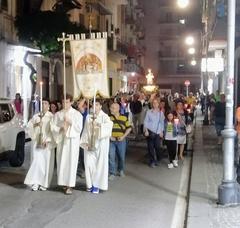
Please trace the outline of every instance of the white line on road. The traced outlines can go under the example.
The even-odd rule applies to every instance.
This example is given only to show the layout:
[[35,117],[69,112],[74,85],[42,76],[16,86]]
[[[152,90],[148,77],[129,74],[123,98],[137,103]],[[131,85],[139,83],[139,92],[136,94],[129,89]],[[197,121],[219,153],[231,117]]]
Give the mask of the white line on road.
[[187,207],[187,201],[188,187],[190,176],[190,158],[185,158],[184,160],[184,164],[182,168],[182,171],[181,176],[179,189],[176,201],[173,217],[171,225],[171,228],[182,228],[184,227],[185,215]]

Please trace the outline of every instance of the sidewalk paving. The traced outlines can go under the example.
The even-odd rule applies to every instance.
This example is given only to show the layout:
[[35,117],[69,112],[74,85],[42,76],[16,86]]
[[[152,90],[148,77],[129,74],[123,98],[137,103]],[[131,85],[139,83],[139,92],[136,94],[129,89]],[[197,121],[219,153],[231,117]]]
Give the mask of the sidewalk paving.
[[218,187],[221,182],[223,174],[223,155],[221,146],[217,145],[217,138],[214,126],[212,125],[206,126],[202,126],[203,117],[197,117],[196,126],[192,167],[192,171],[189,196],[189,203],[187,219],[187,228],[206,228],[210,227],[225,228],[240,228],[240,206],[230,207],[225,207],[217,205],[218,191]]

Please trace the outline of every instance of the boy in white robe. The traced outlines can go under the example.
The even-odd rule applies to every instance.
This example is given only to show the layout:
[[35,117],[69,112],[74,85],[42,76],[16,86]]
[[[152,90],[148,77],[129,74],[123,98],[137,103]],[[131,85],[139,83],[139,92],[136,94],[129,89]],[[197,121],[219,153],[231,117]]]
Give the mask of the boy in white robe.
[[[99,189],[104,190],[108,190],[108,166],[109,148],[109,144],[112,131],[113,122],[110,119],[108,115],[101,110],[102,106],[100,101],[96,101],[95,110],[96,114],[94,122],[94,129],[92,123],[93,119],[93,115],[88,115],[84,128],[81,139],[81,146],[84,150],[84,154],[85,174],[87,191],[94,193],[99,193]],[[94,135],[93,146],[92,143],[93,128],[94,130]]]
[[75,187],[76,181],[76,176],[78,163],[80,140],[80,134],[82,130],[82,117],[81,113],[71,107],[73,100],[71,96],[67,95],[65,103],[63,100],[63,105],[66,105],[64,109],[60,111],[55,114],[54,119],[52,126],[53,135],[57,144],[57,165],[58,185],[63,186],[64,193],[69,195],[72,194],[72,188]]
[[52,178],[54,166],[54,142],[50,128],[50,123],[53,117],[52,113],[48,111],[49,109],[49,100],[44,99],[42,103],[43,108],[43,112],[34,115],[32,119],[28,122],[27,131],[29,135],[32,140],[32,161],[24,182],[24,184],[32,186],[32,191],[42,190],[46,190],[49,186]]

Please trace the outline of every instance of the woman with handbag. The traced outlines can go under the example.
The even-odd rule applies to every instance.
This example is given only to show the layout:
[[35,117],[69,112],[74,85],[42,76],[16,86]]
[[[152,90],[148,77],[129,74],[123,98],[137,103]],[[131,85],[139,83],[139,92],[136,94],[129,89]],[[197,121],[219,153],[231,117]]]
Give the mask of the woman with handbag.
[[155,168],[153,167],[158,166],[161,158],[161,141],[163,137],[164,121],[165,118],[163,113],[159,110],[159,103],[158,99],[153,99],[152,104],[152,109],[147,111],[146,116],[144,120],[144,134],[147,139],[147,143],[149,158],[149,163],[150,167]]
[[[177,137],[177,142],[179,150],[179,158],[180,160],[184,160],[184,158],[183,154],[185,146],[187,139],[187,133],[190,133],[189,130],[190,132],[189,126],[190,128],[189,122],[190,124],[191,120],[186,110],[184,110],[184,104],[182,100],[177,100],[176,103],[176,117],[178,118],[179,122],[179,129]],[[187,131],[188,129],[188,132]]]

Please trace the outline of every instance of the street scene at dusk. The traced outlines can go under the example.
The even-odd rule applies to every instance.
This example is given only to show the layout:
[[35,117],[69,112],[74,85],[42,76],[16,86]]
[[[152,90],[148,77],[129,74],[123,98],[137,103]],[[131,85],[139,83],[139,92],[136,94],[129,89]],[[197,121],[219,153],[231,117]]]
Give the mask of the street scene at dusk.
[[234,0],[22,0],[0,0],[0,192],[0,228],[79,228],[136,228],[240,228],[239,208],[240,204],[240,31],[240,2]]

